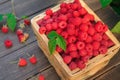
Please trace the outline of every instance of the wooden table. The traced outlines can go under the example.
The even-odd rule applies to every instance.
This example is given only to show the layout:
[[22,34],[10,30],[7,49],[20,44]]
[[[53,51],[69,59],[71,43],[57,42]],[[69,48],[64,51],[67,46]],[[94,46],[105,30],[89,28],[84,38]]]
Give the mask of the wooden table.
[[[44,55],[43,53],[38,46],[33,32],[30,26],[28,26],[28,27],[24,29],[24,31],[29,33],[30,34],[30,38],[27,40],[25,44],[20,44],[15,33],[15,32],[8,31],[10,32],[7,34],[3,34],[0,30],[0,80],[35,80],[36,77],[40,74],[46,75],[45,76],[46,80],[60,80],[54,69],[49,63],[47,59]],[[60,1],[58,0],[18,0],[14,0],[15,11],[18,18],[19,17],[20,19],[18,20],[18,24],[23,21],[21,18],[21,17],[25,15],[29,17],[30,20],[32,18],[43,11],[47,8],[55,5]],[[119,80],[120,78],[119,73],[120,75],[120,52],[118,52],[106,67],[97,73],[97,74],[87,80]],[[111,29],[120,19],[120,18],[109,6],[103,9],[102,9],[98,0],[85,0],[85,1],[89,6],[103,21],[104,22],[110,26],[109,28]],[[27,66],[22,68],[18,67],[17,64],[13,64],[10,62],[14,61],[18,61],[20,57],[27,59],[27,62],[29,58],[29,57],[27,54],[28,52],[31,56],[33,53],[36,57],[37,55],[38,63],[34,65],[32,65],[29,61]],[[10,0],[0,0],[0,14],[10,13],[12,11],[11,2]],[[4,46],[4,40],[6,39],[11,39],[13,42],[13,47],[9,49],[6,49]],[[120,42],[120,35],[116,35],[116,36]],[[0,23],[0,28],[2,25],[2,23]],[[19,25],[16,27],[19,28]]]

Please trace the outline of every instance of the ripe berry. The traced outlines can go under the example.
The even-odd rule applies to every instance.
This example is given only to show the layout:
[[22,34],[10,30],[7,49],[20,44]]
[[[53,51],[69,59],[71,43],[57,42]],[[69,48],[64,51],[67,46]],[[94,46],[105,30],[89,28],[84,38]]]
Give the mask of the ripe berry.
[[39,75],[38,78],[38,80],[45,80],[45,79],[44,75]]
[[77,49],[76,45],[72,43],[68,45],[68,51],[76,51]]
[[63,51],[58,45],[56,48],[56,50],[59,54],[60,53]]
[[105,46],[100,46],[99,51],[101,54],[105,54],[107,51],[107,47]]
[[59,28],[55,31],[59,34],[61,34],[62,30],[63,29]]
[[96,41],[95,40],[92,44],[94,50],[98,50],[100,46],[100,42]]
[[80,32],[79,35],[79,39],[82,40],[86,40],[88,35],[87,32]]
[[64,56],[63,59],[66,64],[69,64],[71,62],[72,58],[71,56]]
[[8,28],[5,24],[1,29],[2,32],[4,33],[8,33]]
[[77,64],[74,62],[72,62],[69,64],[69,68],[72,70],[76,69],[77,68]]
[[74,11],[73,14],[74,17],[78,17],[80,14],[78,11]]
[[85,45],[85,43],[81,41],[78,41],[76,44],[78,50],[84,49]]
[[108,47],[110,47],[114,45],[113,41],[109,39],[108,42]]
[[45,11],[46,15],[47,15],[51,16],[53,13],[54,12],[50,9],[48,9]]
[[76,31],[76,30],[71,28],[67,28],[67,31],[68,35],[74,35]]
[[17,36],[22,35],[23,35],[23,31],[20,29],[19,28],[16,32]]
[[102,40],[102,35],[101,37],[100,33],[97,33],[93,35],[93,40],[100,41]]
[[90,26],[88,29],[88,31],[87,31],[89,35],[94,35],[95,34],[95,30],[94,27]]
[[4,44],[6,48],[8,48],[12,47],[13,44],[11,40],[8,39],[4,41]]
[[90,44],[86,44],[86,47],[85,48],[87,52],[92,52],[93,48],[94,47]]
[[106,46],[108,46],[108,41],[106,40],[102,40],[101,43],[101,45]]
[[39,33],[41,34],[45,34],[46,30],[46,27],[42,26],[39,28]]
[[94,27],[95,27],[96,31],[98,32],[102,32],[103,30],[103,24],[101,22],[97,22]]
[[103,36],[103,40],[109,40],[109,37],[105,34],[103,34],[102,38]]
[[86,40],[84,41],[87,43],[91,43],[93,41],[92,37],[88,35]]
[[79,26],[81,23],[81,18],[79,17],[75,17],[77,18],[73,18],[72,23],[73,24],[76,26]]
[[75,10],[78,8],[78,4],[76,3],[72,3],[71,6],[72,9]]
[[61,34],[61,36],[65,38],[66,40],[68,37],[68,33],[65,31],[64,30]]
[[58,27],[58,23],[56,22],[52,22],[52,26],[53,30],[56,30]]
[[87,55],[87,51],[84,49],[83,49],[79,51],[79,55],[82,56],[86,56]]
[[99,55],[99,51],[98,50],[94,50],[93,52],[93,56],[98,56]]
[[37,63],[37,59],[34,54],[33,56],[29,58],[29,60],[32,64],[36,64]]
[[105,23],[103,26],[103,32],[106,32],[108,29],[108,27]]
[[61,21],[67,21],[67,16],[65,15],[59,15],[58,19]]
[[81,59],[84,63],[88,62],[89,58],[88,54],[87,56],[81,57]]
[[82,15],[82,16],[86,14],[87,12],[87,11],[83,6],[79,11],[80,15]]
[[86,65],[83,61],[79,61],[77,64],[77,65],[80,69],[84,69]]
[[67,4],[65,3],[61,3],[60,6],[60,8],[62,8],[66,7]]
[[62,22],[59,22],[58,26],[63,29],[66,28],[67,24],[65,21],[60,21]]
[[27,63],[26,59],[22,58],[20,58],[18,64],[19,67],[24,67],[28,64]]
[[78,52],[77,51],[73,51],[69,53],[72,58],[77,58],[78,56]]
[[88,25],[85,23],[84,23],[80,25],[80,30],[83,31],[88,31]]
[[26,25],[30,25],[30,20],[28,19],[24,19],[24,24]]
[[74,36],[68,36],[68,41],[67,39],[68,43],[74,43],[76,41],[76,37]]
[[27,38],[23,35],[20,35],[18,36],[19,42],[24,43],[26,39]]
[[52,25],[49,23],[50,24],[46,24],[46,29],[47,31],[51,31],[52,29]]

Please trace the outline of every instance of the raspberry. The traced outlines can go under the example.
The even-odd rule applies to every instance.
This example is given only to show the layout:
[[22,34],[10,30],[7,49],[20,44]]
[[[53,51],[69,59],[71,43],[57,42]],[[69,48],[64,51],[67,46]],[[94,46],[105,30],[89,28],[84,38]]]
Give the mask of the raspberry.
[[102,40],[101,43],[101,45],[106,46],[108,46],[108,41],[106,40]]
[[80,25],[80,30],[83,31],[88,31],[88,25],[85,23],[84,23]]
[[56,30],[58,27],[58,23],[56,22],[52,22],[52,26],[53,30]]
[[42,25],[39,29],[39,33],[42,34],[44,34],[46,32],[46,28],[43,26]]
[[86,44],[86,47],[85,48],[87,52],[92,52],[93,48],[94,47],[90,44]]
[[93,41],[91,36],[88,35],[86,40],[84,41],[87,43],[91,43]]
[[84,49],[83,49],[79,51],[79,55],[82,56],[86,56],[87,55],[87,51]]
[[102,35],[101,37],[100,33],[97,33],[93,35],[93,40],[100,41],[102,40]]
[[32,64],[36,64],[37,63],[37,59],[34,54],[33,56],[29,58],[29,60]]
[[30,25],[30,20],[28,19],[24,19],[24,24],[26,25]]
[[8,33],[8,27],[5,25],[3,25],[3,28],[2,26],[1,30],[3,33]]
[[66,7],[67,4],[65,3],[61,3],[60,6],[60,8],[62,8]]
[[68,45],[68,50],[71,51],[76,51],[77,49],[76,45],[72,43]]
[[83,61],[79,61],[77,64],[77,65],[80,69],[84,69],[86,65]]
[[67,29],[67,33],[70,35],[74,35],[76,31],[74,30],[76,29],[68,28]]
[[66,28],[67,24],[65,21],[60,21],[62,22],[59,22],[58,26],[63,29]]
[[103,30],[103,24],[101,22],[97,22],[94,27],[95,27],[96,31],[98,32],[102,32]]
[[37,21],[37,24],[40,26],[43,22],[43,20],[41,19]]
[[75,18],[73,18],[72,22],[75,26],[79,26],[81,23],[81,18],[77,17]]
[[63,14],[66,14],[67,13],[67,9],[65,8],[60,8],[60,12]]
[[68,37],[68,33],[66,31],[62,31],[64,32],[61,32],[61,34],[66,40]]
[[38,80],[45,80],[45,79],[44,75],[39,75],[38,78]]
[[74,11],[73,14],[74,17],[79,17],[80,13],[78,11]]
[[94,16],[93,15],[88,13],[89,14],[87,14],[83,17],[86,19],[88,19],[88,21],[94,21]]
[[71,3],[68,3],[66,6],[66,7],[68,10],[72,10],[71,7]]
[[104,24],[103,27],[103,32],[106,32],[108,30],[108,26]]
[[51,31],[52,29],[52,25],[50,24],[46,24],[46,29],[47,31]]
[[103,40],[109,40],[109,37],[105,34],[103,34],[102,38],[103,36]]
[[94,50],[98,50],[100,46],[100,42],[96,41],[95,40],[92,44]]
[[74,43],[76,41],[76,37],[74,36],[69,36],[67,41],[69,42],[67,43]]
[[95,34],[95,30],[94,27],[90,26],[88,29],[87,33],[90,35],[94,35]]
[[80,32],[79,35],[80,40],[86,40],[88,35],[87,32]]
[[6,48],[8,48],[12,47],[13,44],[11,40],[8,39],[4,41],[4,44]]
[[56,50],[59,54],[60,53],[63,51],[58,45],[56,48]]
[[108,42],[108,47],[110,47],[114,45],[113,41],[109,39]]
[[67,13],[66,15],[68,19],[72,17],[72,14],[71,13]]
[[58,28],[56,31],[58,34],[61,34],[62,31],[63,30]]
[[72,58],[77,58],[78,56],[78,52],[77,51],[73,51],[69,53]]
[[51,16],[47,15],[46,16],[45,15],[43,19],[46,20],[50,19],[50,17]]
[[72,70],[76,69],[77,68],[77,64],[74,62],[72,62],[69,64],[69,68]]
[[45,11],[46,15],[47,15],[51,16],[53,13],[54,12],[50,9],[48,9]]
[[75,10],[78,8],[78,4],[76,3],[72,3],[71,6],[72,9]]
[[67,21],[67,16],[65,15],[61,15],[57,18],[61,21]]
[[87,12],[87,11],[83,6],[79,11],[80,15],[82,15],[82,16],[86,14]]
[[28,64],[27,63],[26,59],[22,58],[20,58],[18,64],[19,67],[24,67]]
[[75,29],[75,26],[74,25],[70,23],[70,24],[67,25],[68,28],[66,29]]
[[93,52],[93,56],[98,56],[99,55],[99,51],[95,50]]
[[91,52],[87,52],[87,54],[89,57],[90,59],[93,55],[93,51]]
[[107,51],[107,47],[105,46],[100,46],[99,50],[100,54],[105,54]]
[[16,32],[17,36],[22,35],[23,35],[23,31],[20,29],[19,28]]
[[78,50],[80,50],[84,48],[85,47],[85,43],[84,42],[78,41],[76,44]]
[[63,57],[64,62],[67,64],[69,64],[71,62],[72,58],[71,56],[67,56],[67,55]]
[[53,19],[49,18],[51,19],[48,19],[46,20],[46,24],[52,23],[53,21]]
[[85,57],[81,57],[81,59],[84,63],[88,62],[89,58],[89,56],[83,56]]

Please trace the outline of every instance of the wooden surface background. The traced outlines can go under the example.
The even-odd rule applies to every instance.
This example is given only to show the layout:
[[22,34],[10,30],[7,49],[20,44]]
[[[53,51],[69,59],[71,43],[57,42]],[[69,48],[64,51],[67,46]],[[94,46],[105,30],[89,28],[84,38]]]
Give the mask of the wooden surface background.
[[[35,80],[36,77],[40,74],[41,74],[45,75],[46,79],[47,80],[60,80],[54,69],[49,63],[47,59],[44,55],[40,48],[38,47],[37,42],[34,35],[34,32],[33,32],[31,27],[29,25],[24,31],[29,33],[30,35],[30,37],[25,44],[20,44],[15,33],[10,31],[9,32],[8,34],[3,34],[0,30],[0,80]],[[23,21],[21,18],[21,17],[25,15],[29,17],[29,19],[30,19],[44,11],[46,8],[54,6],[59,3],[59,0],[19,0],[14,0],[15,11],[17,16],[18,18],[19,16],[18,24]],[[107,7],[103,9],[100,4],[99,1],[100,0],[85,0],[85,1],[92,10],[102,19],[104,23],[108,24],[110,29],[120,20],[120,17],[114,12],[110,6]],[[120,75],[120,52],[118,52],[112,59],[108,65],[103,69],[97,73],[97,74],[87,80],[119,80],[120,78],[119,73]],[[37,55],[38,63],[35,65],[33,65],[28,62],[27,66],[23,68],[20,68],[16,65],[18,64],[13,64],[10,62],[14,61],[18,61],[20,57],[26,58],[27,60],[28,61],[29,55],[28,57],[26,53],[29,53],[30,55],[35,54],[36,57]],[[3,14],[12,12],[11,4],[11,0],[0,0],[0,14]],[[13,42],[13,47],[9,49],[6,49],[4,46],[4,40],[6,39],[11,39]],[[115,35],[118,39],[120,42],[120,35],[116,34]],[[0,23],[0,28],[2,25],[2,23]],[[18,25],[17,28],[19,27]]]

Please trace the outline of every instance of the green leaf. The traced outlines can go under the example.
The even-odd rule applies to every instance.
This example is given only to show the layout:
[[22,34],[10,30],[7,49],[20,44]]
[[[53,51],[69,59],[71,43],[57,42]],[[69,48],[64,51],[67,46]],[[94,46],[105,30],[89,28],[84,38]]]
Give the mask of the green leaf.
[[47,35],[49,39],[52,39],[57,37],[59,35],[54,31],[52,31]]
[[17,23],[15,16],[12,14],[7,14],[7,24],[9,28],[13,31],[14,31],[16,26],[16,21]]
[[20,18],[24,19],[29,17],[28,16],[23,16]]
[[50,54],[53,54],[54,50],[55,52],[56,46],[56,39],[50,39],[48,43],[48,47],[49,47]]
[[60,47],[65,51],[66,49],[66,43],[63,37],[59,35],[56,40],[57,41],[57,45]]
[[113,0],[100,0],[101,5],[103,8],[109,5],[112,1]]
[[0,15],[0,21],[4,20],[3,19],[3,15],[1,13]]
[[120,33],[120,21],[110,30],[115,33]]

